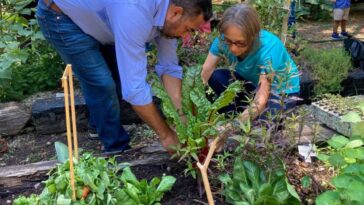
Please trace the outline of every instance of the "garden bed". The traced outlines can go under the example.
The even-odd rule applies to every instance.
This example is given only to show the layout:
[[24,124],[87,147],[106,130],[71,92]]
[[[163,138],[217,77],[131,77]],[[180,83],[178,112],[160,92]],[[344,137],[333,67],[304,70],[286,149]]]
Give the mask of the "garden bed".
[[[200,196],[197,181],[190,176],[185,177],[184,173],[185,165],[172,160],[172,161],[165,160],[157,164],[141,165],[132,167],[133,171],[139,179],[145,178],[149,180],[155,176],[161,177],[164,174],[175,176],[177,180],[171,191],[166,193],[162,203],[167,205],[172,204],[188,205],[199,204],[207,204],[206,195]],[[32,162],[42,161],[55,159],[55,154],[53,142],[58,141],[66,142],[66,135],[48,135],[38,136],[33,132],[7,139],[11,152],[1,156],[1,162],[3,166],[28,164]],[[317,195],[326,189],[321,183],[325,184],[332,175],[328,170],[321,162],[307,163],[301,160],[296,151],[292,150],[289,156],[284,159],[287,169],[288,179],[295,187],[302,200],[302,204],[312,204]],[[141,148],[150,146],[156,143],[157,139],[154,133],[145,124],[128,127],[129,132],[131,133],[133,150],[126,153],[119,157],[117,161],[139,161],[149,157],[151,153],[145,153],[141,152]],[[0,192],[0,204],[11,204],[12,200],[21,195],[27,196],[33,193],[39,194],[43,188],[42,180],[47,180],[46,175],[35,180],[25,182],[21,188],[6,190]],[[211,182],[212,190],[217,204],[224,204],[222,195],[220,194],[221,188],[221,184],[217,179],[218,175],[222,173],[217,167],[216,161],[211,163],[210,167],[212,171]],[[79,145],[86,151],[91,151],[98,155],[100,154],[101,145],[98,140],[91,140],[87,137],[87,133],[79,133]],[[305,188],[302,187],[301,180],[304,176],[310,176],[315,183],[312,183],[311,187]],[[226,171],[231,171],[233,162],[229,157],[226,162]],[[261,149],[259,155],[263,156],[267,154],[267,150]],[[218,154],[215,154],[215,158],[218,158]],[[247,150],[252,149],[247,146]]]

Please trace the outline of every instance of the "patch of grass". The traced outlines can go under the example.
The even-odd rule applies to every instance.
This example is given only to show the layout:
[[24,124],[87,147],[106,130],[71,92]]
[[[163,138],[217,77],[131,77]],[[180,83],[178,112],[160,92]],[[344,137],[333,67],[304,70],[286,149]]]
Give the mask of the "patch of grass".
[[343,48],[338,48],[327,50],[322,50],[314,49],[309,47],[302,52],[301,61],[304,67],[310,71],[315,82],[314,92],[316,96],[326,93],[339,93],[342,89],[341,82],[347,78],[350,69],[352,68],[350,56],[345,52]]

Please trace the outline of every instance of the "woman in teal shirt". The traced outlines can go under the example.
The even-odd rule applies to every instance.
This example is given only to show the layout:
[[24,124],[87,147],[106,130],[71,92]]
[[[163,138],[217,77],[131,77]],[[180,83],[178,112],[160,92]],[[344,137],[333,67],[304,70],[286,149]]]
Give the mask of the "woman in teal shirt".
[[[238,120],[243,121],[249,119],[253,119],[259,116],[266,110],[274,113],[281,108],[279,100],[283,96],[287,96],[284,101],[284,109],[289,109],[296,105],[296,101],[290,96],[298,96],[300,89],[300,82],[298,69],[283,44],[278,37],[267,31],[260,29],[260,24],[258,15],[255,9],[245,4],[238,4],[228,9],[224,14],[218,27],[222,37],[216,38],[212,44],[208,55],[203,66],[201,75],[204,82],[210,85],[217,95],[220,95],[226,88],[231,83],[235,80],[240,80],[244,81],[245,91],[239,94],[234,104],[222,109],[221,112],[243,111]],[[215,70],[219,62],[222,58],[226,58],[234,69],[234,72],[227,69],[219,69]],[[247,92],[255,93],[254,100],[249,109],[245,109]]]

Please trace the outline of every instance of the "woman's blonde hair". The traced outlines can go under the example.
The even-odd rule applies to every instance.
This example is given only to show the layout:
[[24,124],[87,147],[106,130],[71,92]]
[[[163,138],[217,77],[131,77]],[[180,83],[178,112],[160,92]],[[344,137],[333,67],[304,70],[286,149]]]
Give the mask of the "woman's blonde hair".
[[220,33],[224,33],[226,29],[230,26],[235,26],[239,28],[245,35],[247,42],[249,50],[252,48],[254,42],[257,38],[259,36],[260,28],[260,23],[258,14],[255,8],[243,3],[232,6],[224,12],[223,16],[218,26],[218,29]]

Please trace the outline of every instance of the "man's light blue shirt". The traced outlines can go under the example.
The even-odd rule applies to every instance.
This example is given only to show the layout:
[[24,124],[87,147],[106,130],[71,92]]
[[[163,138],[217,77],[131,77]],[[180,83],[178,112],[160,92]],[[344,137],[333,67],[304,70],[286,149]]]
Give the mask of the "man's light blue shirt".
[[[257,41],[255,46],[245,58],[240,60],[230,52],[229,47],[222,41],[218,38],[215,39],[210,48],[210,53],[216,56],[226,56],[230,64],[235,66],[236,71],[246,80],[252,82],[257,88],[259,81],[259,76],[262,74],[275,73],[271,87],[271,91],[278,94],[282,92],[282,91],[287,94],[298,93],[300,90],[300,84],[299,73],[296,65],[291,58],[283,44],[277,36],[265,30],[260,30],[259,41]],[[221,37],[223,40],[224,36]]]
[[53,0],[66,15],[70,17],[85,33],[90,35],[103,44],[115,44],[118,67],[121,83],[123,99],[134,105],[145,105],[152,102],[152,94],[150,86],[146,81],[147,71],[147,56],[145,52],[145,43],[154,41],[158,49],[156,71],[160,76],[165,74],[177,78],[182,78],[182,69],[178,64],[178,60],[176,52],[177,47],[177,43],[176,39],[168,39],[160,36],[159,30],[164,24],[169,4],[169,0]]

